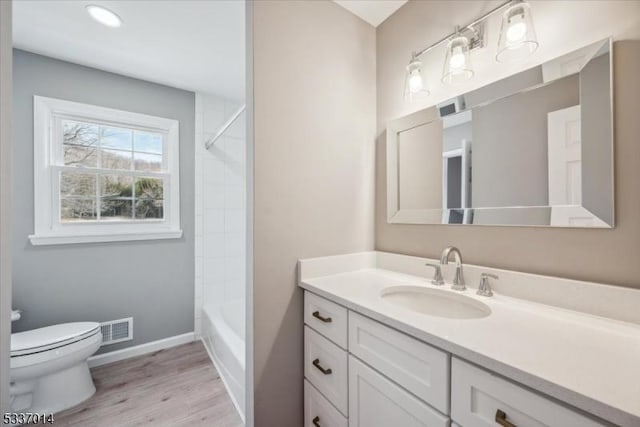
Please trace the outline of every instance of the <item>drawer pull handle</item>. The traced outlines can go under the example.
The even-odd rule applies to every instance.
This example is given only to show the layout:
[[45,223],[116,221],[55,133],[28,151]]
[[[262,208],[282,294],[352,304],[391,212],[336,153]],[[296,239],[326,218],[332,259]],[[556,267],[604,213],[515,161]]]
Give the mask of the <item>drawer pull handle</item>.
[[325,375],[328,375],[332,374],[332,369],[328,368],[326,369],[321,366],[320,363],[319,359],[315,358],[317,359],[313,360],[312,364]]
[[312,316],[320,320],[325,323],[330,323],[332,322],[332,318],[330,317],[324,317],[321,315],[320,315],[319,311],[314,311],[312,314]]
[[313,425],[317,427],[321,427],[320,422],[320,418],[321,417],[317,416],[312,420]]
[[507,420],[507,414],[503,411],[499,409],[497,409],[495,416],[495,422],[500,425],[504,427],[516,427],[516,425],[512,423]]

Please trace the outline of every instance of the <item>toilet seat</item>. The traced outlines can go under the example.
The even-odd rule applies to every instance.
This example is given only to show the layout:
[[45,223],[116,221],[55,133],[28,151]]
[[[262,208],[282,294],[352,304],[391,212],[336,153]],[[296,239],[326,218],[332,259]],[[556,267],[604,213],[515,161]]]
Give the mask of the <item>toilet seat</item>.
[[100,333],[100,324],[95,322],[74,322],[54,325],[23,332],[15,333],[11,334],[11,349],[10,354],[11,358],[38,353],[72,344]]

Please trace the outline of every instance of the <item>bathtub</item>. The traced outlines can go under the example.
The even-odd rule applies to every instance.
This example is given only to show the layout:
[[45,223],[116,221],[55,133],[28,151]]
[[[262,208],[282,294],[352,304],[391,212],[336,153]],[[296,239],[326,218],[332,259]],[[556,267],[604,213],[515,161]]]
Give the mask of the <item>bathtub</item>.
[[244,301],[236,300],[214,304],[207,304],[203,305],[202,328],[202,339],[229,393],[243,420],[245,412],[245,312]]

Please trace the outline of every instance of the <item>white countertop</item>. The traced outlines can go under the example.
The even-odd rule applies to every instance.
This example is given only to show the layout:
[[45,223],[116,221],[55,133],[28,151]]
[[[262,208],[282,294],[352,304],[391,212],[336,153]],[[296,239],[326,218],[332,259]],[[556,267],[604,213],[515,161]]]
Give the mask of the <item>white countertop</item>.
[[495,293],[493,297],[476,296],[475,289],[468,289],[462,294],[487,304],[493,312],[488,317],[477,319],[451,319],[431,316],[410,311],[380,298],[380,291],[387,286],[411,284],[451,291],[449,284],[437,287],[429,283],[425,278],[378,268],[363,268],[355,271],[337,273],[319,277],[307,278],[302,275],[300,282],[301,287],[451,353],[609,421],[626,426],[640,426],[640,325],[634,324],[513,298]]

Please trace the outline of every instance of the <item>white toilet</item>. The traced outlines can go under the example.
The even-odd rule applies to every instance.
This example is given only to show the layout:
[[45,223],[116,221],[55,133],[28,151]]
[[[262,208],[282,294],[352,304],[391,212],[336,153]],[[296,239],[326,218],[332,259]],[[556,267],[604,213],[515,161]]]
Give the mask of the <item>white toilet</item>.
[[[91,322],[75,322],[55,325],[18,333],[11,335],[10,388],[11,406],[12,412],[56,413],[76,405],[92,396],[96,391],[86,360],[99,349],[102,341],[102,336],[99,323]],[[19,311],[12,318],[12,320],[19,318]]]

